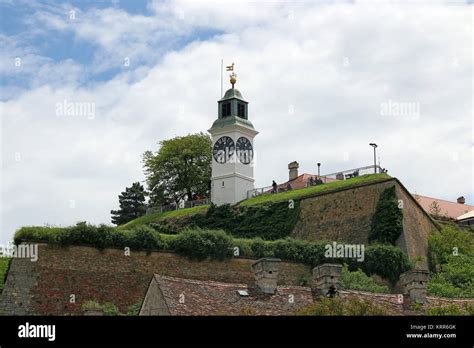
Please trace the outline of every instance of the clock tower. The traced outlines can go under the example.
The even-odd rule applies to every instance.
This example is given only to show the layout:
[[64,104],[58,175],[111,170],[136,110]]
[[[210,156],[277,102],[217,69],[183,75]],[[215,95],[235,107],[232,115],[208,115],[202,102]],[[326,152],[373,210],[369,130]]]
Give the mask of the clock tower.
[[258,133],[248,119],[248,103],[234,86],[236,82],[233,64],[226,69],[232,72],[230,79],[232,86],[218,102],[218,117],[208,131],[211,135],[213,148],[211,189],[211,202],[217,205],[228,204],[234,204],[247,198],[247,192],[254,188],[254,138]]

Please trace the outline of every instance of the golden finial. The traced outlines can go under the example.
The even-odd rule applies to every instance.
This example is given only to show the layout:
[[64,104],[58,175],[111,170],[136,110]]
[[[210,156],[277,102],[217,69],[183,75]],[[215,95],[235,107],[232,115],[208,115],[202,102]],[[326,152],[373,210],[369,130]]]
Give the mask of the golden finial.
[[226,67],[226,71],[232,71],[232,73],[230,75],[230,83],[232,84],[232,88],[234,88],[234,86],[237,80],[237,76],[234,71],[234,63],[232,63],[232,64]]

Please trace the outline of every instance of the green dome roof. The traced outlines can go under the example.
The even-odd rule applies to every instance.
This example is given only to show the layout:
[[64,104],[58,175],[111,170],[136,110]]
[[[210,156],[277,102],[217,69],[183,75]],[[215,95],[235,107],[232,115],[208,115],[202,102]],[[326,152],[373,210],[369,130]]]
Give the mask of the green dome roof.
[[211,129],[222,128],[227,126],[238,125],[242,126],[247,128],[254,129],[254,127],[252,123],[248,120],[235,116],[227,116],[229,117],[225,117],[215,120],[211,128]]
[[225,95],[220,99],[223,100],[235,98],[242,100],[244,100],[242,95],[240,91],[234,88],[231,88],[225,92]]

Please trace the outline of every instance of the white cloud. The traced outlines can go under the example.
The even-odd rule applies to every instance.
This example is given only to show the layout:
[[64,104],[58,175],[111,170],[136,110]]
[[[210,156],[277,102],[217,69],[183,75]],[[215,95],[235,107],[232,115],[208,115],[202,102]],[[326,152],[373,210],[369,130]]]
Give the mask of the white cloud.
[[[146,150],[155,149],[158,141],[169,137],[207,130],[217,115],[217,102],[220,92],[220,58],[236,63],[238,81],[236,86],[250,103],[250,118],[260,133],[256,139],[258,162],[256,170],[257,187],[287,179],[287,164],[295,159],[300,163],[300,172],[316,172],[316,162],[322,162],[322,173],[370,164],[372,160],[371,140],[377,142],[382,163],[412,191],[451,200],[462,194],[472,203],[472,127],[471,123],[472,93],[472,55],[468,42],[472,42],[471,19],[467,6],[366,4],[252,3],[232,6],[210,3],[175,2],[150,5],[154,12],[152,17],[131,15],[117,9],[84,11],[74,27],[65,27],[57,14],[45,15],[41,20],[57,30],[72,30],[81,40],[91,40],[98,46],[97,57],[108,55],[119,57],[131,51],[138,56],[160,53],[162,57],[151,65],[133,66],[110,81],[80,85],[81,70],[88,69],[73,62],[48,63],[34,75],[38,82],[28,91],[1,104],[2,130],[2,240],[6,241],[20,225],[48,223],[69,224],[79,220],[109,222],[109,210],[117,207],[117,194],[134,181],[143,179],[140,155]],[[56,116],[55,105],[64,101],[94,103],[96,115],[93,119],[82,116]],[[219,30],[224,34],[205,40],[196,41],[181,49],[170,50],[167,41],[194,32],[198,27]],[[397,103],[412,102],[419,106],[419,116],[381,115],[381,104],[391,101]],[[61,75],[63,67],[73,78],[57,80]],[[14,159],[18,152],[22,156],[19,162]],[[159,33],[156,40],[147,36]]]

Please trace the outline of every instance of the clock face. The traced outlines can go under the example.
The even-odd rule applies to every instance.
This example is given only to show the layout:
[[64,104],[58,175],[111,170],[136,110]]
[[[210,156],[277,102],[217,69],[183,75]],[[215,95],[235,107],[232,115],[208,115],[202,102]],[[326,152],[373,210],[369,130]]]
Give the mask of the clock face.
[[236,145],[237,151],[237,156],[239,160],[242,164],[248,164],[252,162],[253,158],[253,148],[251,143],[250,140],[245,137],[240,137],[237,141]]
[[235,151],[235,146],[234,142],[231,138],[227,136],[223,136],[216,141],[213,148],[213,156],[216,162],[221,163],[225,163],[229,161],[233,156]]

